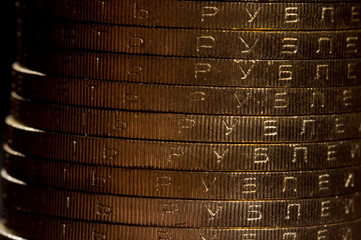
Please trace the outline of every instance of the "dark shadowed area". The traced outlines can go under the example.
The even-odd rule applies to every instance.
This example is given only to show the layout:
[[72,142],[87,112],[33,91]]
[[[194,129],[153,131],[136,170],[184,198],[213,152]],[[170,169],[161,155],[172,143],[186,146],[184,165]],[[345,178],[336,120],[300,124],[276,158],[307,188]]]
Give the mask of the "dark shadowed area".
[[[2,42],[1,70],[2,77],[0,82],[1,111],[0,121],[1,123],[0,127],[1,145],[4,141],[4,122],[5,118],[9,112],[10,103],[9,98],[10,98],[11,80],[11,64],[15,61],[16,43],[16,23],[15,4],[15,0],[8,0],[3,2],[2,3],[2,15],[1,13],[2,30],[1,34]],[[1,148],[1,161],[0,163],[2,168],[3,155],[2,148]],[[0,210],[2,216],[2,204],[0,204]]]

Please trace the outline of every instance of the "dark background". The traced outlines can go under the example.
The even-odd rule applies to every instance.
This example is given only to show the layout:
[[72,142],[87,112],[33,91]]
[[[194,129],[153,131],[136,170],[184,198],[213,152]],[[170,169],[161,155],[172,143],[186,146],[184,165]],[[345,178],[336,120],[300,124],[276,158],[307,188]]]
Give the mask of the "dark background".
[[[2,53],[0,58],[1,60],[0,64],[1,68],[0,93],[1,100],[0,121],[0,136],[1,146],[4,140],[4,121],[9,112],[10,104],[11,78],[11,64],[15,61],[16,45],[16,24],[15,1],[13,0],[6,0],[1,3],[1,22],[3,26],[1,32],[1,39]],[[3,156],[2,147],[1,147],[0,158],[0,165],[2,168],[2,160]],[[2,217],[2,205],[0,200],[0,213]]]
[[15,4],[15,0],[8,0],[1,3],[2,9],[2,13],[6,13],[1,15],[1,22],[3,25],[1,33],[1,44],[2,48],[1,61],[1,75],[2,77],[0,83],[1,95],[1,132],[3,133],[4,126],[3,121],[4,117],[8,114],[9,110],[9,101],[11,85],[11,64],[15,61],[16,43],[16,23]]

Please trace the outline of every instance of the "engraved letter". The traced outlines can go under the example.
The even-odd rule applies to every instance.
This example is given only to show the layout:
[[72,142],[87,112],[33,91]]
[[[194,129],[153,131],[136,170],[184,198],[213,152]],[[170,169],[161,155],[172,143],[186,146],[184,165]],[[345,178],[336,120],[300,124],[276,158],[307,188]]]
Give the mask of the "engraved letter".
[[359,22],[360,20],[359,15],[360,17],[360,14],[359,7],[355,6],[353,6],[351,10],[351,22]]
[[214,186],[217,179],[215,178],[211,179],[211,181],[210,181],[207,179],[203,177],[202,177],[201,181],[203,186],[204,186],[204,192],[209,192],[210,188],[210,187]]
[[[318,105],[323,108],[324,106],[325,108],[325,97],[323,92],[313,92],[313,100],[311,106],[313,108],[317,106]],[[322,104],[317,104],[317,103],[321,103]]]
[[110,215],[112,212],[112,207],[105,205],[101,204],[98,200],[97,205],[97,210],[96,214],[99,215]]
[[352,54],[350,53],[356,54],[358,51],[358,37],[347,37],[346,40],[347,45],[346,46],[346,53],[348,54]]
[[306,162],[307,162],[308,156],[308,151],[307,147],[294,147],[293,156],[292,162],[295,163],[297,160],[297,156],[298,156],[297,152],[300,152],[304,154],[302,154],[303,156],[303,161]]
[[[286,191],[288,187],[286,186],[291,186],[291,191],[293,188],[293,192],[297,192],[297,178],[295,177],[284,177],[284,184],[283,184],[284,186],[282,191],[285,192],[286,192]],[[287,183],[290,182],[290,184]]]
[[71,209],[72,201],[73,200],[75,200],[75,197],[71,197],[67,196],[65,197],[66,201],[66,206],[67,210],[70,210]]
[[115,160],[118,156],[119,155],[119,151],[115,149],[108,148],[106,144],[104,144],[103,151],[103,159],[105,159],[110,162]]
[[191,92],[190,95],[190,100],[193,101],[205,101],[206,99],[206,93],[204,92]]
[[318,80],[323,79],[328,80],[329,78],[329,65],[327,64],[323,64],[325,65],[317,65],[316,70],[316,79]]
[[335,144],[329,144],[327,147],[327,161],[333,161],[337,160],[337,154],[336,156],[337,150],[337,145]]
[[357,65],[354,63],[349,63],[347,66],[347,78],[350,79],[357,79],[357,74],[356,76],[357,70]]
[[298,8],[299,7],[286,7],[285,10],[285,23],[295,23],[299,21]]
[[[127,122],[120,119],[117,119],[117,116],[114,114],[113,120],[109,127],[109,130],[114,131],[119,131],[126,130],[128,126],[128,123]],[[110,135],[110,132],[109,133]]]
[[236,107],[238,108],[242,108],[250,97],[250,93],[246,93],[245,95],[247,96],[242,96],[242,98],[239,94],[238,95],[236,91],[234,94],[234,96],[237,102],[238,103]]
[[216,150],[218,149],[214,148],[213,147],[213,152],[214,152],[217,158],[217,164],[221,163],[221,162],[226,155],[228,154],[229,150],[230,149],[226,149],[220,153],[221,152]]
[[321,217],[329,217],[330,215],[330,211],[329,213],[330,207],[330,202],[331,204],[330,200],[326,201],[321,202]]
[[291,208],[297,208],[297,219],[299,219],[301,215],[301,204],[297,203],[293,203],[295,204],[288,204],[287,207],[287,216],[285,218],[286,220],[290,220],[291,218]]
[[158,191],[162,188],[165,187],[170,187],[172,183],[172,178],[167,176],[157,176],[156,179],[156,183],[155,190]]
[[293,79],[292,65],[280,65],[279,68],[278,80],[281,81],[289,81]]
[[352,94],[351,90],[344,90],[343,93],[343,100],[344,106],[351,106],[352,104]]
[[254,163],[258,164],[265,163],[269,162],[269,157],[267,153],[268,149],[269,148],[255,148],[254,153]]
[[275,104],[274,108],[279,109],[287,108],[288,106],[287,92],[282,92],[280,93],[276,93],[275,96]]
[[281,53],[284,54],[296,54],[298,52],[298,48],[297,44],[298,40],[297,38],[283,38],[282,41],[282,49]]
[[90,100],[93,101],[94,101],[94,97],[95,89],[96,85],[87,85],[86,88],[90,88]]
[[244,50],[241,52],[247,54],[252,52],[257,44],[259,40],[259,38],[258,38],[254,41],[252,45],[250,45],[241,37],[239,37],[239,38],[246,48],[246,50]]
[[210,216],[209,219],[209,221],[211,221],[217,218],[219,216],[217,216],[221,211],[223,207],[224,206],[219,205],[215,207],[217,208],[213,211],[211,208],[212,207],[207,205],[206,208]]
[[218,12],[218,8],[213,6],[204,6],[203,8],[202,6],[201,15],[201,22],[204,22],[205,21],[205,17],[214,17]]
[[190,129],[194,127],[196,123],[196,121],[192,119],[184,118],[179,120],[179,129],[178,133],[180,133],[184,130],[182,129]]
[[[323,7],[322,10],[321,20],[322,22],[327,21],[334,22],[334,8],[332,7]],[[330,20],[327,20],[326,16],[327,14],[327,12],[329,12],[330,18]]]
[[336,118],[335,120],[336,124],[335,122],[335,127],[336,133],[343,134],[345,131],[345,118]]
[[277,136],[278,134],[278,129],[276,125],[274,125],[278,123],[277,122],[276,120],[267,120],[265,121],[264,122],[264,136]]
[[[235,63],[238,64],[241,71],[243,75],[242,77],[241,75],[241,78],[242,80],[247,79],[249,75],[253,69],[256,63],[256,61],[252,60],[247,61],[241,60],[234,60]],[[248,69],[244,69],[241,64],[242,63],[244,62],[247,63],[249,63],[253,64],[248,67],[247,68],[247,64],[243,64],[245,65],[244,67]]]
[[195,78],[198,78],[198,75],[201,73],[207,73],[211,71],[211,65],[207,63],[197,63],[195,66]]
[[262,219],[263,217],[262,212],[260,210],[262,206],[260,205],[249,205],[247,208],[247,221],[258,221]]
[[[315,52],[318,53],[322,53],[322,46],[326,46],[327,45],[329,50],[328,53],[328,54],[332,54],[333,52],[333,42],[331,38],[327,37],[321,37],[319,38],[318,39],[318,43],[319,47],[317,51]],[[323,43],[325,44],[322,44]]]
[[128,47],[133,48],[143,48],[145,44],[144,39],[145,38],[133,36],[129,36],[128,45]]
[[348,199],[346,200],[345,201],[345,213],[347,214],[354,213],[355,209],[354,199]]
[[354,187],[354,173],[349,173],[346,179],[345,184],[345,188]]
[[136,19],[138,18],[139,19],[145,19],[149,17],[149,12],[146,10],[142,9],[138,9],[137,7],[137,3],[134,3],[134,10],[133,14],[134,13],[133,17]]
[[330,177],[329,174],[322,174],[324,175],[319,175],[319,189],[320,191],[325,190],[327,190],[328,192],[329,188],[329,181]]
[[130,103],[136,103],[138,99],[138,97],[136,93],[132,92],[133,91],[128,89],[126,90],[125,91],[123,102]]
[[256,18],[260,11],[261,7],[258,7],[256,11],[252,14],[249,10],[247,6],[246,9],[245,7],[247,13],[250,18],[248,21],[249,23],[254,22],[252,21]]
[[182,156],[184,153],[184,148],[181,146],[170,146],[169,149],[168,157],[168,161],[170,162],[175,158]]
[[[66,182],[68,178],[67,179],[68,172],[72,169],[70,168],[64,167],[63,170],[63,178],[64,182]],[[41,171],[40,167],[42,167],[38,164],[37,164],[33,166],[34,168],[34,173],[36,174],[40,174],[39,172]],[[7,152],[6,155],[8,155]]]
[[95,186],[104,187],[106,183],[106,178],[104,177],[99,177],[96,175],[96,171],[93,170],[92,173],[92,186],[97,187]]
[[197,51],[199,51],[204,48],[205,49],[213,49],[215,46],[215,38],[212,36],[201,36],[197,37]]
[[251,194],[256,193],[257,189],[257,184],[256,186],[257,179],[255,178],[246,178],[243,180],[244,184],[242,186],[242,193],[247,194]]
[[315,120],[313,119],[306,119],[308,120],[303,120],[302,125],[302,129],[300,134],[302,135],[306,134],[306,131],[308,124],[312,124],[311,127],[311,135],[314,135],[315,133]]
[[[128,75],[138,76],[142,74],[143,70],[144,69],[140,66],[135,64],[133,65],[131,58],[129,56],[128,63]],[[98,61],[97,62],[98,64]]]
[[174,213],[178,212],[178,206],[176,204],[172,204],[164,203],[166,204],[162,204],[162,219],[165,219],[166,214],[176,214]]
[[359,144],[353,144],[351,148],[351,158],[355,158],[356,156],[359,157],[361,152],[360,153],[360,148]]
[[235,126],[238,124],[239,120],[240,119],[236,119],[235,122],[232,118],[232,123],[230,125],[225,122],[227,121],[224,121],[222,122],[226,129],[225,135],[226,133],[227,137],[229,135],[233,132]]

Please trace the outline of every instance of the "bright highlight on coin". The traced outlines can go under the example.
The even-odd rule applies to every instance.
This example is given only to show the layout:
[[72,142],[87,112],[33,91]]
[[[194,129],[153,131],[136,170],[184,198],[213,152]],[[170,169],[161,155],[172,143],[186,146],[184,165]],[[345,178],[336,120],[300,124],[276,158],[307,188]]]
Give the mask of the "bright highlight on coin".
[[18,14],[17,55],[13,68],[12,110],[6,120],[6,139],[4,145],[4,167],[1,173],[4,187],[4,216],[0,226],[0,239],[58,239],[194,240],[360,240],[361,233],[361,2],[356,0],[345,1],[323,0],[304,2],[300,0],[254,1],[112,0],[33,1],[15,0]]

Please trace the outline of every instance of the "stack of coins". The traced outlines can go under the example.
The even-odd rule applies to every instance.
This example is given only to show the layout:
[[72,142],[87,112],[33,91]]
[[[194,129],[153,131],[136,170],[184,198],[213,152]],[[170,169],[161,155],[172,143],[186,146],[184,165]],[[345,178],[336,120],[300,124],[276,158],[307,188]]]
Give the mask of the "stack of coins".
[[5,188],[4,199],[6,212],[0,233],[6,238],[59,239],[235,240],[355,240],[361,237],[361,91],[361,1],[321,0],[309,3],[287,0],[283,2],[147,0],[77,0],[37,1],[21,0],[17,2],[19,17],[19,47],[18,62],[14,63],[14,91],[12,95],[12,112],[6,121],[8,128],[4,169],[2,173]]

